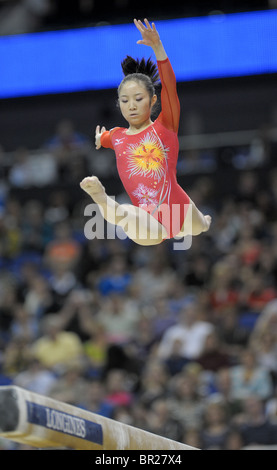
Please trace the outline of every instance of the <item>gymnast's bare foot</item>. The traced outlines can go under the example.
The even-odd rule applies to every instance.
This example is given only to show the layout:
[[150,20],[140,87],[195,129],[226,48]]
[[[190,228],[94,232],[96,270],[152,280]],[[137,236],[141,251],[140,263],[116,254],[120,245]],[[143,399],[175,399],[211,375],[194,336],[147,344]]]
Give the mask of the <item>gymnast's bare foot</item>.
[[206,226],[204,230],[202,231],[204,232],[208,231],[210,227],[211,223],[212,220],[210,215],[205,215],[204,217],[206,221]]
[[104,187],[96,176],[92,176],[90,177],[86,177],[81,181],[80,186],[83,190],[89,194],[96,203],[100,202],[104,202],[107,196]]

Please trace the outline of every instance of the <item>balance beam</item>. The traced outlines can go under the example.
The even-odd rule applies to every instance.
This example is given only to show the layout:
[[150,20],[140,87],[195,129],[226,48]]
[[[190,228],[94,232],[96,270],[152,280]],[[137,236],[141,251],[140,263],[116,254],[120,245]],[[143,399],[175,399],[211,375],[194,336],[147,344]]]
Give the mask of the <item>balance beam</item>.
[[195,448],[116,421],[79,408],[26,390],[16,386],[0,386],[0,436],[15,442],[25,444],[42,449],[106,450],[199,450]]

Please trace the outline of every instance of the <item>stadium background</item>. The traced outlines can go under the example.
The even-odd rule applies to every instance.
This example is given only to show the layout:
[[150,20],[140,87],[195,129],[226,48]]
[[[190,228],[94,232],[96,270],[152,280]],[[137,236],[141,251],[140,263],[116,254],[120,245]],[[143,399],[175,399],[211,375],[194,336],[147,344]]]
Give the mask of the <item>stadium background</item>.
[[[194,241],[189,252],[174,251],[170,242],[148,252],[122,240],[85,240],[83,232],[85,221],[83,213],[87,201],[79,187],[79,181],[89,173],[98,173],[109,193],[122,200],[126,199],[115,168],[112,152],[93,150],[94,127],[99,123],[108,128],[120,123],[121,118],[117,109],[115,88],[11,97],[0,99],[1,221],[0,378],[2,384],[16,383],[92,410],[106,413],[115,418],[202,448],[242,448],[248,445],[273,446],[277,444],[275,395],[277,363],[276,343],[277,333],[274,329],[277,267],[276,196],[276,174],[275,167],[277,102],[276,73],[260,73],[241,76],[177,82],[181,105],[179,182],[203,209],[212,211],[214,222],[210,233]],[[130,23],[134,16],[156,21],[180,18],[205,17],[252,11],[275,11],[275,1],[249,2],[222,1],[172,2],[167,7],[141,1],[135,12],[131,0],[114,1],[106,8],[98,1],[4,1],[0,2],[0,34],[3,38],[37,32],[59,31]],[[174,350],[165,358],[159,357],[159,347],[168,328],[179,324],[191,304],[197,304],[197,315],[216,331],[216,343],[192,358]],[[45,320],[52,319],[52,314],[63,319],[62,331],[73,333],[81,343],[81,350],[73,354],[71,367],[63,360],[49,364],[44,356],[38,358],[37,343],[46,336]],[[237,367],[252,369],[245,364],[244,353],[249,352],[256,351],[252,376],[269,378],[269,388],[265,393],[257,382],[226,399],[218,383],[222,371],[239,373]],[[183,381],[192,381],[192,395],[181,398],[177,389]],[[61,139],[62,128],[71,137],[64,146]],[[103,404],[97,394],[97,387],[101,388]],[[258,401],[251,409],[250,399]],[[11,445],[2,441],[3,450]],[[228,318],[233,324],[228,330]]]

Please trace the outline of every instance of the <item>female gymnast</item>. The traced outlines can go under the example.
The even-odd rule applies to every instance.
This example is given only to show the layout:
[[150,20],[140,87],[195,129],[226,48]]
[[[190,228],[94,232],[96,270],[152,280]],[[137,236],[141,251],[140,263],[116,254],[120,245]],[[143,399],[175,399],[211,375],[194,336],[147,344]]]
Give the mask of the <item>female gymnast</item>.
[[[197,235],[208,230],[211,222],[211,217],[201,213],[186,193],[179,185],[176,178],[176,169],[179,147],[177,134],[179,125],[180,106],[176,88],[176,78],[155,25],[147,20],[142,21],[134,19],[134,23],[143,38],[136,43],[150,46],[155,54],[157,65],[149,59],[136,60],[128,55],[121,63],[123,72],[125,76],[118,88],[118,97],[121,113],[129,124],[129,128],[115,127],[109,131],[97,125],[95,135],[96,150],[102,146],[115,150],[118,173],[132,204],[120,204],[107,195],[104,187],[96,176],[86,177],[81,181],[80,186],[98,205],[103,216],[108,222],[122,227],[128,237],[139,245],[156,245],[166,239],[191,235]],[[160,77],[161,85],[161,111],[154,123],[151,118],[153,108],[157,101],[154,86]]]

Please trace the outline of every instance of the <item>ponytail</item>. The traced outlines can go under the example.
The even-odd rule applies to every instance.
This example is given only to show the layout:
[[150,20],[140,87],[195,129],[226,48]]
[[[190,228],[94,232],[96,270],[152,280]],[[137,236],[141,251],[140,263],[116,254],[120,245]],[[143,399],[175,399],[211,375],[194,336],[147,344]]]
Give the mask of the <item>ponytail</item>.
[[125,77],[132,74],[142,74],[148,76],[153,84],[154,85],[158,83],[159,77],[158,70],[156,65],[150,58],[146,61],[143,57],[141,60],[132,58],[132,57],[127,55],[125,59],[121,63],[122,70]]

